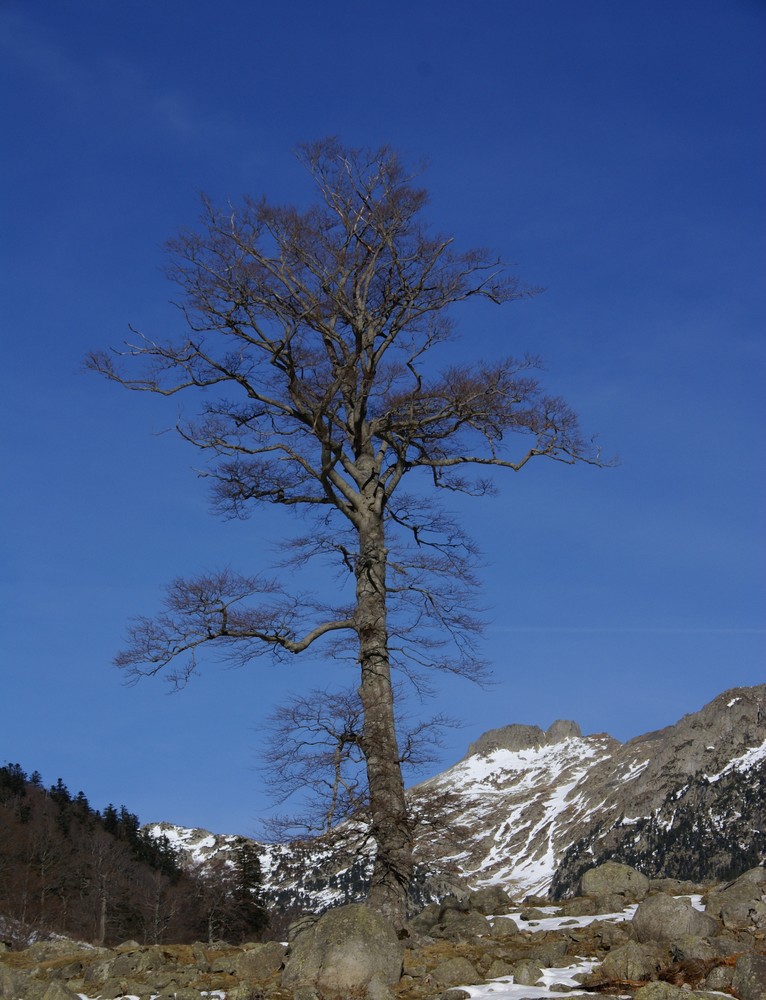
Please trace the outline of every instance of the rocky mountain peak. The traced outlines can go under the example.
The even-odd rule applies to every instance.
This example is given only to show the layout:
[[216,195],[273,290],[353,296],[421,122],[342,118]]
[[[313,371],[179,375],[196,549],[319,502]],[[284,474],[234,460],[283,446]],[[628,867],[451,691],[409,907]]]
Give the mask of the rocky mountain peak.
[[568,739],[582,737],[581,729],[576,722],[568,720],[557,720],[545,731],[537,725],[511,724],[487,731],[469,746],[464,759],[477,755],[486,755],[498,749],[514,751],[526,750],[563,742]]

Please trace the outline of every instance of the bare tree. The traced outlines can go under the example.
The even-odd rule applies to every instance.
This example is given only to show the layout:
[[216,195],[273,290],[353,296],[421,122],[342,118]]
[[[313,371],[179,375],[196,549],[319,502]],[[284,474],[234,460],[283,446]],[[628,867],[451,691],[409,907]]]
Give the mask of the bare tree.
[[[341,822],[352,817],[365,822],[369,803],[363,747],[364,710],[358,688],[334,691],[316,688],[305,694],[294,694],[272,712],[267,720],[265,741],[261,759],[265,780],[275,802],[281,805],[297,795],[301,796],[301,813],[272,817],[266,827],[281,839],[328,833]],[[427,719],[411,719],[397,707],[397,741],[402,768],[417,769],[434,762],[437,748],[443,747],[442,733],[445,728],[457,728],[460,724],[442,713]],[[351,838],[356,851],[359,846],[358,835]]]
[[120,351],[91,353],[88,367],[131,389],[165,395],[201,393],[198,418],[177,427],[182,437],[208,456],[215,507],[225,516],[244,517],[259,504],[285,505],[315,515],[311,533],[293,543],[300,558],[332,559],[353,581],[353,595],[344,602],[289,594],[275,578],[224,571],[172,582],[161,614],[133,620],[127,646],[115,661],[135,677],[168,671],[177,684],[189,679],[199,650],[210,646],[235,663],[246,663],[267,650],[278,656],[301,653],[321,641],[327,656],[350,655],[358,662],[364,715],[361,742],[367,773],[372,834],[378,850],[368,902],[400,922],[412,869],[411,836],[397,747],[391,679],[392,665],[414,677],[421,668],[440,668],[475,675],[481,668],[473,642],[479,623],[468,594],[474,584],[472,544],[433,499],[440,489],[479,496],[493,489],[488,474],[501,467],[519,472],[533,457],[600,464],[599,453],[580,433],[572,409],[540,389],[535,358],[505,358],[497,362],[454,365],[437,373],[428,356],[453,335],[450,307],[476,297],[502,304],[527,293],[496,257],[480,250],[457,252],[450,237],[430,233],[422,217],[427,198],[392,150],[356,150],[329,139],[302,147],[299,155],[316,183],[317,202],[305,210],[246,199],[241,207],[219,211],[206,201],[201,226],[171,241],[169,277],[181,288],[184,333],[176,339],[154,339],[140,333]]

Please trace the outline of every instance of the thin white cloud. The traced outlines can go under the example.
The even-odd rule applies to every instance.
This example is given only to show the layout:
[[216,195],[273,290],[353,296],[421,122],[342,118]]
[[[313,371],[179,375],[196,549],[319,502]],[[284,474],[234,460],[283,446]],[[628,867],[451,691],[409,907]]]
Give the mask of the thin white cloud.
[[37,86],[42,83],[58,101],[66,104],[70,113],[84,112],[89,115],[100,115],[107,101],[111,118],[142,119],[147,126],[157,125],[183,138],[199,133],[194,110],[181,93],[158,88],[139,66],[110,52],[96,52],[90,60],[80,59],[18,8],[0,9],[0,54],[6,62],[14,65]]

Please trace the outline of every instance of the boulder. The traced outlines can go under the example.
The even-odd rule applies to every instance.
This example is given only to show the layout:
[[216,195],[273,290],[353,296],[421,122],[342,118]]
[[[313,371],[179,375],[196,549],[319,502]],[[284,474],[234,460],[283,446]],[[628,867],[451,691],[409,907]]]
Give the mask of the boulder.
[[578,896],[562,903],[558,912],[560,916],[574,917],[590,915],[594,915],[598,913],[594,900],[584,897]]
[[25,949],[25,955],[41,962],[64,956],[73,955],[77,954],[83,951],[84,946],[66,938],[35,942]]
[[726,928],[744,928],[753,927],[759,930],[766,930],[766,870],[760,867],[746,872],[733,882],[708,894],[706,905],[707,912],[721,919]]
[[632,925],[635,936],[639,942],[654,941],[665,941],[670,942],[687,937],[709,937],[717,935],[721,929],[718,922],[711,916],[694,908],[687,899],[658,894],[647,898],[640,902],[632,921]]
[[486,972],[486,978],[490,980],[505,977],[510,977],[513,973],[513,965],[504,959],[497,958],[492,961]]
[[581,876],[580,895],[591,897],[609,897],[618,895],[629,901],[638,901],[645,898],[649,888],[649,879],[630,866],[612,861],[608,861],[603,864],[588,870]]
[[450,987],[475,984],[480,981],[482,977],[473,964],[466,957],[456,957],[446,960],[435,967],[431,974],[433,982],[440,987]]
[[487,936],[491,934],[492,928],[487,918],[477,911],[471,911],[464,913],[454,910],[448,910],[444,915],[441,923],[431,930],[431,935],[436,938],[443,938],[453,941],[467,941],[476,937]]
[[619,913],[623,912],[631,900],[630,896],[619,893],[610,893],[606,895],[593,897],[595,908],[595,912],[602,915]]
[[519,928],[516,922],[513,918],[506,916],[499,916],[492,923],[491,933],[493,937],[505,937],[515,935],[519,933]]
[[702,893],[703,889],[699,884],[686,880],[682,880],[671,878],[651,878],[649,888],[649,892],[662,892],[671,895],[689,895]]
[[355,994],[379,990],[380,986],[398,982],[402,968],[403,948],[392,924],[377,911],[365,905],[355,904],[329,910],[294,939],[290,947],[281,983],[287,987],[311,986],[329,997],[343,998]]
[[471,894],[469,901],[471,908],[486,916],[507,914],[512,908],[512,901],[509,895],[500,885],[485,886]]
[[636,991],[634,995],[634,1000],[687,1000],[694,995],[688,990],[678,987],[666,982],[656,981],[647,984]]
[[732,988],[735,995],[741,1000],[760,1000],[766,992],[766,955],[744,954],[737,961],[732,982]]
[[77,994],[58,981],[46,982],[36,980],[25,974],[0,965],[0,996],[6,1000],[76,1000]]
[[686,936],[673,941],[672,949],[673,957],[676,962],[682,962],[694,960],[710,961],[718,958],[720,954],[717,947],[708,940],[695,936]]
[[268,942],[248,945],[235,956],[235,960],[231,971],[241,979],[249,981],[263,982],[280,969],[283,963],[286,951],[285,946],[278,942]]
[[709,973],[704,982],[704,989],[719,992],[729,991],[732,985],[734,970],[728,966],[715,966]]
[[542,968],[534,961],[530,959],[523,959],[513,964],[513,971],[514,983],[518,985],[529,986],[534,986],[541,982],[542,978]]
[[599,971],[600,975],[606,979],[629,980],[647,980],[655,978],[657,973],[664,964],[664,956],[656,946],[630,941],[625,944],[615,948],[606,955]]
[[568,944],[566,939],[552,937],[547,940],[533,945],[527,956],[537,964],[545,968],[567,965],[566,957]]

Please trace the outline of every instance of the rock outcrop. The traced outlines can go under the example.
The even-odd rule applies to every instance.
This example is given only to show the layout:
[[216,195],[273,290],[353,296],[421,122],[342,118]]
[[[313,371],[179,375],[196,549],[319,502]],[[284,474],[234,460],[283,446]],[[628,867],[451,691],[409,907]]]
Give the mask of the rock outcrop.
[[385,996],[385,988],[399,981],[402,967],[403,947],[393,926],[375,910],[363,905],[351,905],[329,910],[314,922],[302,924],[298,934],[291,942],[282,979],[283,985],[294,988],[314,988],[324,997],[340,1000],[353,996],[368,996],[373,1000]]

